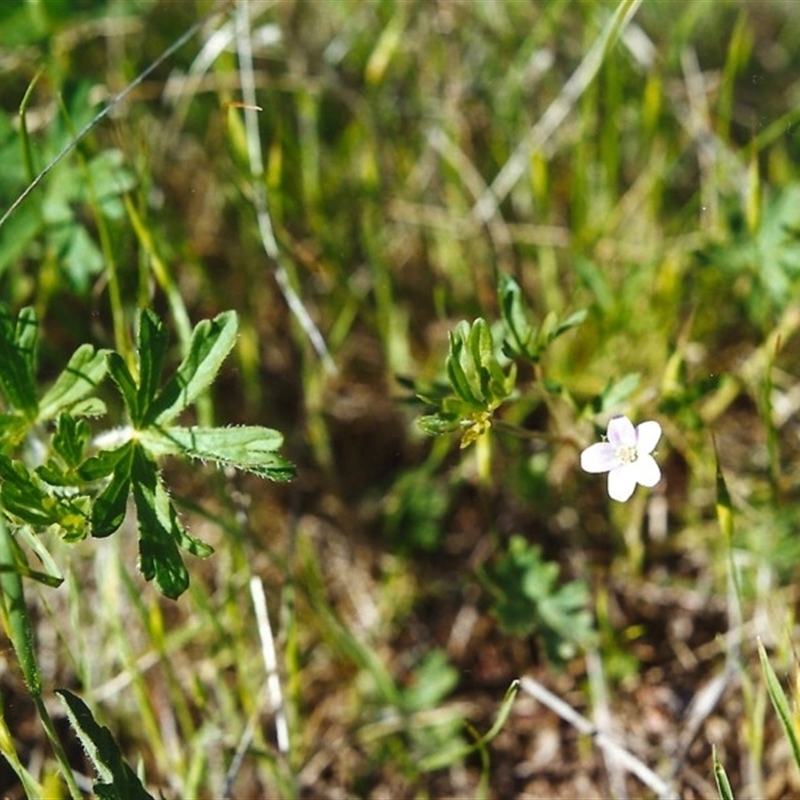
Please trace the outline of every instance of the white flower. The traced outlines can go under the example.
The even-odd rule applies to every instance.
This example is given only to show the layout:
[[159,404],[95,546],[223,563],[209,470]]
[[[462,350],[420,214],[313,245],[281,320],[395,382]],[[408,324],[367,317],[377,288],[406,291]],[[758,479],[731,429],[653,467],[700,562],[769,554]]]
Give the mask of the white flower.
[[624,503],[632,496],[637,483],[647,487],[654,487],[661,478],[660,468],[651,454],[661,436],[661,427],[657,421],[646,421],[635,427],[626,416],[616,416],[610,420],[607,433],[608,441],[591,445],[581,452],[581,468],[590,473],[609,472],[608,481],[608,491],[611,498]]

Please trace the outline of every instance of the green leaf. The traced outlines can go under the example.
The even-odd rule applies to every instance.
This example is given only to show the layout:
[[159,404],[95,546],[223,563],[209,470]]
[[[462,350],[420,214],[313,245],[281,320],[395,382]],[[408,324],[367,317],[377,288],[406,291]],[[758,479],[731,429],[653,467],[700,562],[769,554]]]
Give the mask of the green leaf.
[[152,311],[144,309],[140,317],[138,345],[139,357],[139,384],[137,396],[137,405],[141,418],[146,418],[150,406],[157,394],[167,350],[168,338],[168,333],[164,325]]
[[81,469],[82,474],[98,478],[112,472],[112,479],[94,502],[91,514],[92,536],[99,538],[106,537],[118,529],[124,520],[130,488],[134,446],[133,442],[128,442],[114,451],[107,451],[85,462]]
[[517,375],[514,368],[507,375],[497,360],[491,330],[485,320],[478,318],[471,325],[465,321],[460,322],[450,336],[450,350],[446,362],[446,369],[450,383],[454,392],[472,411],[491,411],[509,396]]
[[101,272],[105,263],[101,251],[88,231],[81,225],[76,222],[51,232],[50,237],[52,242],[58,242],[59,261],[68,285],[78,293],[84,293],[88,290],[91,278]]
[[283,443],[283,436],[278,431],[259,426],[213,428],[195,427],[148,428],[138,434],[140,443],[155,457],[167,455],[183,455],[252,472],[262,477],[277,481],[290,480],[294,475],[294,467],[276,452]]
[[715,746],[712,746],[712,755],[714,774],[716,784],[720,800],[734,800],[734,795],[726,772],[718,757]]
[[35,420],[38,404],[34,373],[35,361],[35,342],[37,327],[36,317],[32,309],[23,309],[20,313],[18,323],[14,324],[7,309],[0,307],[0,386],[10,405],[24,415],[27,420]]
[[458,418],[448,414],[440,413],[424,415],[417,419],[417,424],[424,433],[431,436],[437,436],[452,432],[460,428],[460,423]]
[[[17,542],[22,542],[33,551],[45,568],[46,572],[31,569],[25,560],[24,565],[18,560],[17,567],[22,575],[54,588],[60,586],[63,582],[63,577],[52,556],[45,546],[42,537],[35,534],[33,530],[27,525],[15,526],[14,535]],[[23,557],[25,553],[20,553]]]
[[484,319],[478,318],[472,323],[467,341],[467,345],[462,352],[462,364],[473,394],[480,402],[483,408],[487,409],[492,405],[493,399],[490,392],[489,362],[493,359],[493,345],[491,333],[488,325]]
[[509,543],[508,552],[499,558],[487,577],[495,598],[493,611],[504,631],[523,636],[536,632],[540,637],[547,656],[555,664],[574,654],[576,647],[587,644],[593,636],[592,618],[586,607],[589,599],[588,589],[582,581],[571,581],[558,586],[559,566],[555,563],[542,560],[541,548],[530,545],[522,536],[513,536]]
[[402,700],[402,709],[408,713],[412,713],[436,707],[454,690],[459,681],[459,672],[449,662],[447,654],[443,650],[435,649],[427,653],[415,671],[413,682],[408,688],[403,691]]
[[73,540],[82,538],[86,535],[88,503],[85,497],[77,496],[72,498],[54,495],[45,490],[43,483],[28,472],[25,466],[4,456],[0,456],[0,492],[5,511],[22,521],[37,527],[58,526],[65,538]]
[[597,414],[606,411],[614,409],[623,404],[640,383],[640,373],[629,373],[615,383],[612,383],[610,379],[601,393],[592,403],[592,407]]
[[112,474],[120,460],[130,455],[129,451],[130,447],[130,441],[128,440],[115,449],[103,450],[97,454],[85,460],[80,466],[77,471],[78,476],[84,481],[91,482],[98,480]]
[[529,358],[529,345],[536,336],[536,331],[528,321],[522,291],[516,280],[509,276],[501,276],[499,288],[501,316],[507,332],[503,347],[508,357],[520,357]]
[[511,358],[523,358],[535,363],[539,361],[544,351],[550,343],[567,331],[581,324],[588,314],[585,310],[577,311],[560,323],[555,312],[548,312],[539,330],[528,321],[528,313],[521,289],[516,281],[509,276],[503,276],[500,281],[499,290],[501,314],[506,333],[503,343],[503,352]]
[[8,414],[0,414],[0,444],[4,450],[8,450],[12,449],[23,441],[28,433],[29,429],[29,422],[18,414],[14,413]]
[[[122,193],[130,191],[136,186],[136,179],[134,174],[124,166],[124,154],[119,149],[108,149],[99,153],[89,164],[89,170],[94,188],[102,213],[112,219],[121,219],[124,214],[124,205],[120,202],[119,197]],[[90,201],[89,192],[87,191],[83,200]]]
[[65,689],[57,689],[56,692],[64,703],[69,720],[97,773],[99,780],[93,787],[96,795],[103,800],[153,800],[152,796],[147,792],[136,774],[124,760],[120,749],[109,730],[97,723],[87,705],[77,696]]
[[178,549],[178,544],[183,538],[183,532],[167,493],[159,477],[157,465],[141,446],[133,445],[134,454],[132,475],[134,500],[136,504],[140,551],[140,570],[147,581],[155,578],[156,585],[165,596],[176,599],[189,587],[189,576]]
[[798,734],[789,701],[770,662],[763,644],[759,638],[758,645],[758,654],[766,680],[767,691],[773,706],[778,716],[786,738],[791,748],[795,764],[800,771],[800,738]]
[[489,366],[494,359],[492,335],[488,325],[484,319],[479,318],[474,321],[469,334],[468,347],[463,354],[463,365],[474,394],[486,403],[491,403],[494,398],[491,395]]
[[477,440],[491,427],[493,411],[504,402],[513,391],[516,380],[516,366],[512,364],[506,373],[498,360],[490,326],[481,317],[471,324],[462,320],[449,335],[450,348],[446,361],[446,371],[452,393],[444,393],[437,388],[435,394],[419,395],[426,402],[438,406],[438,413],[423,417],[418,423],[426,433],[436,435],[457,429],[462,431],[462,448]]
[[[106,373],[108,351],[96,349],[88,344],[84,344],[77,349],[62,372],[48,391],[43,396],[39,405],[38,420],[43,421],[52,419],[62,411],[68,410],[75,415],[75,405],[85,399],[87,394],[97,388]],[[102,403],[99,407],[99,413],[103,413]],[[83,415],[92,415],[84,411]]]
[[588,313],[586,309],[582,309],[575,312],[565,319],[558,323],[554,329],[549,335],[548,343],[568,331],[582,324],[586,319]]
[[51,458],[36,468],[35,472],[38,477],[46,483],[53,487],[73,487],[75,482],[74,476],[69,469],[65,469],[57,460]]
[[237,317],[235,311],[226,311],[211,320],[204,320],[195,327],[189,346],[189,351],[175,373],[149,408],[146,418],[143,419],[144,425],[158,424],[163,425],[173,419],[197,399],[200,394],[212,383],[224,360],[235,343],[238,326]]
[[90,429],[85,420],[79,420],[67,414],[61,414],[58,418],[55,432],[52,439],[53,450],[60,456],[68,467],[75,468],[82,462],[85,447],[90,437]]
[[479,408],[483,406],[482,399],[474,394],[469,377],[464,368],[464,363],[468,363],[468,349],[467,345],[470,329],[469,322],[461,321],[449,336],[450,342],[450,351],[446,360],[446,369],[449,380],[454,392],[469,406]]
[[131,421],[134,427],[139,427],[141,420],[141,416],[138,401],[138,388],[122,356],[115,352],[110,352],[107,356],[107,363],[108,371],[121,393]]
[[35,311],[32,307],[25,307],[19,313],[15,327],[15,339],[17,346],[25,361],[27,371],[33,381],[37,367],[36,361],[37,349],[38,320]]
[[33,202],[20,207],[16,213],[5,223],[0,234],[0,274],[4,273],[8,267],[21,261],[31,243],[41,232],[43,225],[41,215]]
[[14,538],[4,517],[0,513],[0,589],[3,601],[3,620],[7,635],[13,646],[29,692],[34,697],[41,697],[42,691],[41,677],[35,651],[35,641],[31,618],[27,610],[21,572],[18,565],[26,561],[19,545]]
[[99,417],[106,414],[106,404],[98,398],[94,397],[88,397],[73,404],[69,407],[69,411],[73,416],[92,417]]

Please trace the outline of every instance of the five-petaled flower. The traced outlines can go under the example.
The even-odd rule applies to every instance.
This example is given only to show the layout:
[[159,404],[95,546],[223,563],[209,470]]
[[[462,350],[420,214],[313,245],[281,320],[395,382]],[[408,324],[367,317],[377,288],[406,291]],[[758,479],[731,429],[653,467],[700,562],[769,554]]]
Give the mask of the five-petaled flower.
[[607,432],[607,441],[593,444],[581,452],[581,468],[588,472],[595,473],[608,472],[608,491],[611,498],[625,503],[632,495],[637,483],[647,487],[654,487],[660,479],[661,473],[657,463],[651,454],[661,436],[661,427],[657,421],[646,421],[635,427],[626,416],[616,416],[610,420]]

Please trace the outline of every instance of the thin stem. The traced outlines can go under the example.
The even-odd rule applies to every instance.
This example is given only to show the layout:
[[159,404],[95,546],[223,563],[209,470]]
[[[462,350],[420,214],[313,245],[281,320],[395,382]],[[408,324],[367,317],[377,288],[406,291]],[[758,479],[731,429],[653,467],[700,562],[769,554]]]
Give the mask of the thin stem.
[[279,249],[268,208],[268,200],[264,183],[264,171],[261,144],[258,126],[258,106],[256,100],[249,11],[249,3],[245,0],[239,0],[236,15],[238,55],[244,105],[243,107],[255,212],[262,246],[273,267],[273,274],[283,296],[293,315],[314,348],[328,374],[336,374],[337,369],[323,337],[291,283]]
[[71,796],[75,800],[82,800],[83,796],[77,784],[64,750],[43,700],[41,678],[34,646],[34,634],[25,601],[22,577],[17,567],[15,552],[15,543],[3,517],[0,512],[0,604],[5,627],[14,649],[30,694],[37,708],[42,724],[50,742]]
[[506,420],[498,419],[492,420],[492,425],[496,430],[513,435],[521,439],[526,439],[551,443],[558,443],[568,445],[580,450],[584,445],[573,436],[568,434],[556,434],[526,429],[519,426]]

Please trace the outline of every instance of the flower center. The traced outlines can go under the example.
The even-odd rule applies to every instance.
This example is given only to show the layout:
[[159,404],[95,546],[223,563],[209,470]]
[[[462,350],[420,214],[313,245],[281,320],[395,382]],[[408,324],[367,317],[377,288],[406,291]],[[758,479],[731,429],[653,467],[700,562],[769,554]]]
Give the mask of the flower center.
[[624,463],[633,463],[638,459],[638,455],[636,446],[621,446],[616,449],[616,456]]

